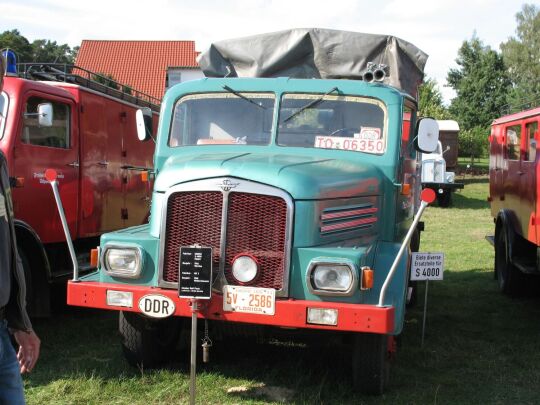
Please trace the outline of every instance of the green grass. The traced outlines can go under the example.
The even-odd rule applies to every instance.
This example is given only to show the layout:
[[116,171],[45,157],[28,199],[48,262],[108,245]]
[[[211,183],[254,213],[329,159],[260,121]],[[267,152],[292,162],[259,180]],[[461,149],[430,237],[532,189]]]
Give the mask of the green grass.
[[[460,172],[474,173],[478,172],[487,173],[489,166],[489,157],[475,158],[472,165],[470,157],[458,157],[458,167]],[[470,165],[470,167],[467,166]]]
[[[422,236],[421,251],[445,251],[445,281],[431,282],[429,288],[427,328],[425,346],[420,348],[424,284],[420,288],[418,306],[408,312],[396,359],[393,363],[388,391],[381,397],[365,397],[354,394],[349,387],[348,350],[324,342],[322,348],[295,344],[258,344],[228,339],[214,342],[211,364],[198,367],[198,404],[278,404],[280,399],[258,394],[262,385],[287,389],[286,402],[298,404],[326,403],[407,404],[537,404],[540,396],[540,300],[536,298],[510,299],[500,294],[493,278],[493,249],[483,238],[494,230],[486,200],[488,185],[486,177],[465,177],[465,190],[454,195],[453,208],[428,207],[424,218],[426,231]],[[116,313],[70,308],[50,320],[37,322],[35,326],[43,342],[42,356],[35,371],[24,379],[28,404],[58,403],[63,404],[120,404],[189,403],[189,372],[186,352],[178,352],[170,369],[160,371],[138,370],[128,366],[120,351]],[[247,392],[227,393],[229,387],[250,387]]]

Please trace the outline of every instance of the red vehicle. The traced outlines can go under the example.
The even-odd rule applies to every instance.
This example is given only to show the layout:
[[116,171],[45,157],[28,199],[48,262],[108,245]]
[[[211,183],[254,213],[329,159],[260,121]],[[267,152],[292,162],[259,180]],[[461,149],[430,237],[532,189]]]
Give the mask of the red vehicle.
[[142,143],[137,140],[134,112],[142,106],[153,110],[153,120],[156,121],[159,101],[141,93],[120,91],[87,78],[97,76],[86,71],[69,66],[60,70],[50,65],[18,65],[23,74],[7,73],[0,99],[0,148],[7,157],[12,186],[18,246],[28,280],[30,310],[36,316],[46,315],[50,312],[49,291],[51,282],[66,279],[71,272],[71,264],[60,219],[50,187],[44,178],[44,170],[54,167],[60,174],[61,194],[70,231],[82,270],[89,269],[88,248],[97,244],[102,233],[146,222],[149,210],[150,184],[141,178],[140,171],[152,166],[154,143]]
[[490,192],[488,200],[491,204],[491,212],[495,222],[495,237],[488,237],[495,246],[495,272],[501,292],[511,295],[516,295],[521,291],[530,276],[540,274],[540,207],[537,203],[540,189],[540,164],[537,152],[537,144],[539,139],[540,107],[499,118],[493,122],[490,138]]

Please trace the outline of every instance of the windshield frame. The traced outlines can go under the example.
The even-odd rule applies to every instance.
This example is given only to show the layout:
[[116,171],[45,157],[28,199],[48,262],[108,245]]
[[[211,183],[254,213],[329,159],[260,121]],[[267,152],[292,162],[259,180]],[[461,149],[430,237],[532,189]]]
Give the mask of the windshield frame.
[[2,91],[1,93],[0,91],[0,97],[4,99],[4,103],[3,108],[0,112],[1,113],[3,118],[0,118],[0,139],[3,139],[6,122],[8,117],[7,116],[8,113],[10,100],[8,95],[6,92]]
[[[299,147],[308,149],[329,150],[344,152],[352,152],[366,154],[374,156],[381,156],[387,153],[389,145],[388,132],[389,134],[389,114],[387,106],[381,99],[364,95],[356,94],[346,94],[340,93],[336,95],[329,92],[325,94],[321,93],[301,92],[282,92],[280,96],[278,104],[279,109],[277,113],[277,125],[275,133],[275,144],[280,147],[290,148],[293,147]],[[374,105],[382,109],[383,117],[382,127],[380,135],[384,142],[382,152],[376,153],[364,151],[347,149],[333,148],[316,147],[314,141],[313,145],[295,146],[284,144],[280,141],[280,134],[283,130],[280,126],[285,123],[287,119],[283,120],[282,114],[286,119],[290,114],[286,113],[283,107],[284,102],[288,96],[292,98],[301,99],[308,103],[312,100],[322,99],[312,108],[316,109],[328,101],[348,101],[358,103],[364,103]]]
[[[166,143],[168,147],[172,148],[202,146],[222,146],[226,145],[247,146],[270,146],[273,142],[274,134],[275,118],[277,113],[278,101],[278,96],[275,92],[267,90],[255,91],[250,91],[234,90],[234,93],[226,89],[218,92],[212,91],[186,94],[176,100],[172,108],[171,117]],[[273,102],[272,106],[264,109],[272,112],[268,120],[269,129],[263,132],[268,132],[268,137],[264,143],[255,143],[251,144],[238,141],[241,137],[236,138],[236,142],[214,142],[195,144],[173,144],[173,132],[175,124],[175,116],[177,109],[183,102],[191,100],[212,99],[229,99],[238,100],[245,103],[249,100],[245,99],[255,100],[259,99],[269,99]],[[240,94],[245,97],[239,97],[238,94]]]

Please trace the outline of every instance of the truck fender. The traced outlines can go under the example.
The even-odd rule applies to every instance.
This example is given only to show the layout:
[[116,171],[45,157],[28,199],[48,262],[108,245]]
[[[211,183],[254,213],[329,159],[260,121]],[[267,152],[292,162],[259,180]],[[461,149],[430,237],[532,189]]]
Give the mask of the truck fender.
[[30,275],[24,275],[31,280],[32,285],[26,287],[31,296],[26,298],[29,305],[28,310],[31,316],[36,317],[50,316],[50,305],[49,282],[51,278],[51,273],[50,264],[44,246],[39,237],[33,228],[23,221],[15,219],[14,223],[17,241],[17,246],[19,251],[30,263]]

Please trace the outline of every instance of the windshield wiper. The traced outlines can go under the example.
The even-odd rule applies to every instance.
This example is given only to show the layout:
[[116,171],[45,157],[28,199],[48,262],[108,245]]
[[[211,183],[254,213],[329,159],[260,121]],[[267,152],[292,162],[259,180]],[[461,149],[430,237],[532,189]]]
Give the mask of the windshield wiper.
[[253,104],[260,108],[265,109],[267,108],[264,106],[252,100],[238,92],[226,85],[223,85],[223,88],[227,91],[235,95],[240,98]]
[[326,93],[320,97],[314,100],[292,113],[290,116],[283,120],[283,123],[288,121],[305,110],[313,107],[323,101],[326,96],[336,91],[338,91],[338,87],[334,87]]

